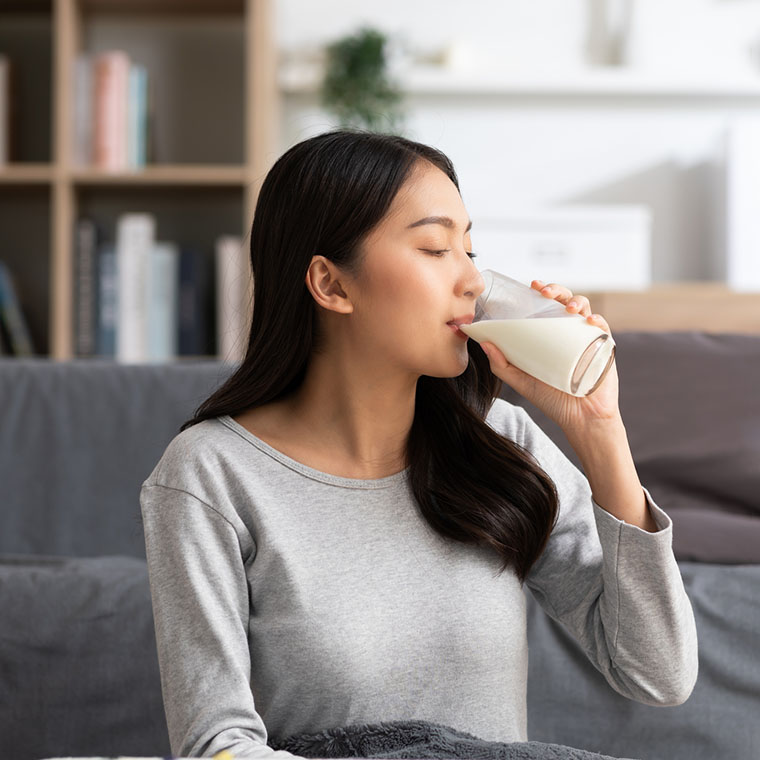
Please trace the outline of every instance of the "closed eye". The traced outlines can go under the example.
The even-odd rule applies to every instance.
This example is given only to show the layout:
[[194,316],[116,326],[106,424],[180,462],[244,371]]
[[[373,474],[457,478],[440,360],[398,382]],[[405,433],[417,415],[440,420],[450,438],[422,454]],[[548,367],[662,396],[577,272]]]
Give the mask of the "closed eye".
[[[433,255],[440,256],[445,253],[450,251],[452,249],[440,249],[436,250],[430,249],[420,249]],[[471,259],[477,257],[477,253],[470,251],[466,251],[466,253]]]

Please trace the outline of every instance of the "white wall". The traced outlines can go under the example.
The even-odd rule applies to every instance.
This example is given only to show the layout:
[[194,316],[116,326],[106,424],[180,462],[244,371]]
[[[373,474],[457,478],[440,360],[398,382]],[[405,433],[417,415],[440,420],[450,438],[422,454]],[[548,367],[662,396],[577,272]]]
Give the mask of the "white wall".
[[[456,164],[467,209],[473,218],[498,216],[504,209],[535,203],[642,203],[653,210],[653,282],[722,279],[724,269],[723,148],[726,129],[739,116],[760,113],[760,87],[757,94],[744,96],[590,95],[418,94],[407,97],[407,135],[443,149]],[[348,0],[279,0],[277,22],[279,43],[286,56],[303,55],[367,22],[396,36],[411,55],[431,53],[455,42],[462,66],[473,73],[501,71],[514,76],[557,73],[567,77],[602,59],[599,31],[604,0],[472,0],[466,3],[452,0],[385,0],[381,4]],[[760,80],[760,3],[755,0],[633,0],[622,62],[631,70],[664,78]],[[333,125],[312,93],[283,95],[281,149]],[[609,0],[607,10],[626,5]]]

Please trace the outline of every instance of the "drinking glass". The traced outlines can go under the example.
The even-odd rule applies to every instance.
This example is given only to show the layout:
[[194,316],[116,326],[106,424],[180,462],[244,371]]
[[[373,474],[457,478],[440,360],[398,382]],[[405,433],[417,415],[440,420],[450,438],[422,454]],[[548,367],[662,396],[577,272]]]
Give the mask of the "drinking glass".
[[461,331],[479,342],[491,342],[500,349],[509,362],[525,372],[550,385],[569,394],[580,397],[589,395],[599,387],[615,358],[615,343],[612,337],[599,327],[589,324],[583,315],[568,312],[564,304],[544,296],[538,291],[499,272],[484,269],[481,273],[485,282],[485,289],[476,302],[474,322],[469,325],[460,325]]

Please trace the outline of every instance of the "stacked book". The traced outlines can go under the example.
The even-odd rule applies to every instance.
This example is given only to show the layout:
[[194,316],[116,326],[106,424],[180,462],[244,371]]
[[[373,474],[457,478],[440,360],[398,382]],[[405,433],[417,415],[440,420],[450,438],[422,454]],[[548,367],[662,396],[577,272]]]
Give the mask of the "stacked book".
[[0,54],[0,166],[9,163],[12,157],[11,144],[11,127],[12,123],[11,110],[13,103],[11,88],[12,77],[11,62],[7,55]]
[[145,66],[131,61],[126,51],[114,50],[96,54],[80,54],[75,62],[74,81],[74,111],[73,148],[75,165],[90,166],[109,171],[123,171],[146,166],[149,123],[148,78]]
[[91,218],[81,218],[76,225],[75,354],[80,357],[108,356],[125,363],[166,362],[181,356],[216,356],[233,362],[243,355],[247,329],[250,270],[247,253],[239,236],[223,235],[216,239],[214,259],[198,248],[181,246],[174,242],[156,240],[156,217],[147,213],[127,213],[118,218],[115,243],[105,239],[96,224]]
[[17,356],[31,356],[35,354],[34,347],[28,325],[25,318],[20,301],[15,280],[8,266],[0,259],[0,355]]

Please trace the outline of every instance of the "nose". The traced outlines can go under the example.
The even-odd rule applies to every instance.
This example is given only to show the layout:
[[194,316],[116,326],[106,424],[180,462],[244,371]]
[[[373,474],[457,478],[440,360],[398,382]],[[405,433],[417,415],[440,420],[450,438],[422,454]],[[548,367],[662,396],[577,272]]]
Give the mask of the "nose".
[[482,294],[485,289],[485,281],[480,271],[475,266],[474,262],[470,259],[471,266],[471,270],[468,277],[467,284],[468,289],[463,293],[467,296],[471,297],[475,300]]

